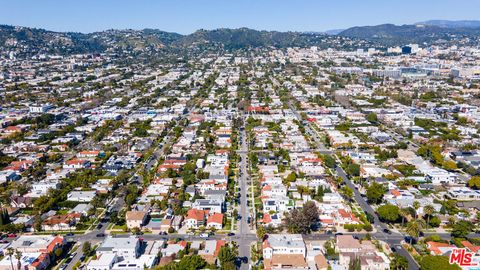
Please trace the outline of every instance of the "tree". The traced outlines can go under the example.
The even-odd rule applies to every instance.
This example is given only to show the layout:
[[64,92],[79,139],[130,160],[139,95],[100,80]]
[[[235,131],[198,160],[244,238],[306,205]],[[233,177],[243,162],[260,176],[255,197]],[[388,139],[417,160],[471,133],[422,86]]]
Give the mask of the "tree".
[[429,221],[429,225],[432,227],[436,228],[437,226],[438,228],[441,223],[441,221],[439,217],[435,216],[433,216]]
[[368,114],[366,118],[368,122],[369,121],[371,123],[377,123],[378,121],[378,119],[377,114],[374,113],[372,112]]
[[419,208],[420,208],[420,204],[419,201],[414,201],[413,203],[413,207],[415,211],[415,217],[417,217],[417,213]]
[[259,238],[262,242],[266,234],[266,230],[265,227],[260,225],[260,226],[257,227],[257,234],[258,240]]
[[457,169],[458,168],[455,162],[450,160],[446,161],[444,161],[442,165],[445,170],[452,171]]
[[390,269],[393,270],[407,270],[408,268],[408,262],[406,258],[400,255],[396,254],[395,254],[390,263]]
[[202,269],[206,264],[205,260],[200,256],[198,255],[193,255],[189,256],[185,256],[184,259],[183,257],[179,264],[179,269],[192,269],[190,270],[198,269]]
[[406,208],[400,208],[399,211],[399,213],[402,218],[402,228],[404,225],[405,219],[408,217],[409,213],[408,209]]
[[55,248],[54,255],[55,253],[55,258],[59,258],[63,252],[62,248],[57,248],[56,250]]
[[311,225],[315,225],[315,223],[317,223],[319,219],[319,212],[318,208],[314,202],[312,201],[308,201],[303,205],[302,210],[303,214],[306,216],[307,220]]
[[359,176],[360,174],[360,166],[358,164],[350,163],[347,167],[347,173],[351,176]]
[[346,186],[345,185],[342,189],[342,191],[345,197],[349,200],[351,200],[353,197],[353,191],[350,187]]
[[354,258],[354,259],[350,261],[348,266],[348,270],[361,270],[361,262],[359,258],[357,257]]
[[480,189],[480,176],[473,176],[468,182],[468,186],[471,188],[476,189]]
[[449,258],[446,256],[441,256],[425,255],[420,261],[420,268],[423,270],[436,270],[440,269],[445,270],[459,270],[461,269],[458,265],[449,263]]
[[376,204],[380,203],[383,199],[384,193],[385,193],[385,189],[383,185],[375,182],[367,188],[367,190],[366,194],[368,202]]
[[335,168],[336,164],[336,162],[334,158],[330,155],[324,155],[323,158],[324,163],[327,167],[331,168]]
[[435,208],[431,205],[426,205],[423,210],[424,214],[427,215],[427,220],[426,227],[428,230],[428,226],[430,222],[430,218],[435,212]]
[[297,178],[297,176],[295,172],[292,172],[285,178],[285,182],[288,183],[295,182]]
[[302,209],[293,209],[290,213],[285,216],[284,222],[287,228],[290,233],[299,233],[303,234],[310,233],[313,228],[318,222],[318,218],[319,214],[318,209],[316,205],[313,201],[309,201],[303,205]]
[[91,243],[87,241],[87,242],[84,243],[82,247],[82,252],[86,255],[90,254],[91,250]]
[[378,207],[377,211],[380,218],[388,222],[394,222],[398,220],[400,215],[399,213],[399,209],[397,206],[387,204],[389,205],[383,205],[379,207]]
[[10,247],[8,248],[7,249],[6,255],[10,257],[9,258],[11,265],[11,269],[14,270],[14,267],[12,257],[14,254],[14,249]]
[[308,187],[300,185],[297,185],[297,191],[300,195],[302,199],[304,197],[302,196],[306,193],[308,193],[309,189]]
[[474,224],[472,222],[464,220],[460,220],[453,225],[451,233],[452,237],[463,238],[464,238],[470,233],[471,233],[474,228]]
[[218,254],[218,258],[222,267],[224,266],[228,267],[229,264],[235,261],[235,260],[237,256],[237,252],[235,247],[231,245],[225,245],[221,247],[219,252]]
[[203,269],[207,264],[205,260],[199,255],[192,255],[188,256],[183,256],[179,262],[177,263],[174,262],[169,264],[162,269],[169,270],[179,270],[177,269],[194,270]]
[[18,250],[16,250],[15,253],[15,258],[17,261],[17,270],[21,270],[22,265],[21,260],[22,256],[22,252]]
[[422,230],[425,226],[425,224],[424,220],[418,219],[408,222],[406,228],[406,232],[410,237],[411,235],[410,244],[412,243],[412,238],[417,238],[419,237]]

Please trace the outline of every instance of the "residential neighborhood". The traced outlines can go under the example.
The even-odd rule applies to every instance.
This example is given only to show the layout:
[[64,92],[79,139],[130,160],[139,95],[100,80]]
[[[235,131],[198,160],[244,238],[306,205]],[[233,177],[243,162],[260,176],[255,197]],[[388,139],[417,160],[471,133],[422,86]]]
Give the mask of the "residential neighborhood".
[[[235,269],[296,270],[389,269],[469,269],[480,263],[480,51],[478,37],[450,36],[450,40],[389,45],[353,37],[321,34],[322,43],[299,46],[255,46],[237,47],[203,40],[169,50],[153,42],[168,35],[146,30],[109,30],[95,34],[94,39],[108,45],[102,53],[83,51],[70,52],[58,44],[74,42],[59,34],[41,50],[15,35],[0,38],[0,270],[42,270]],[[468,255],[469,265],[458,264],[458,254]]]

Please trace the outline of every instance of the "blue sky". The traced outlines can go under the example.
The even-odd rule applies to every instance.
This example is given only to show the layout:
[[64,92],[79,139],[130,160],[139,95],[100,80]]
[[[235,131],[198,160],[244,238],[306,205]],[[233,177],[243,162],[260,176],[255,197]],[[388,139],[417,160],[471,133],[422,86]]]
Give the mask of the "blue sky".
[[224,27],[230,28],[247,27],[260,30],[299,31],[320,31],[343,28],[360,25],[373,25],[385,23],[406,24],[431,19],[480,19],[480,0],[402,0],[398,1],[386,0],[232,0],[172,0],[168,1],[150,0],[0,0],[0,24],[5,24],[35,27],[58,31],[67,31],[90,32],[108,29],[134,29],[153,28],[187,34],[199,29],[212,29]]

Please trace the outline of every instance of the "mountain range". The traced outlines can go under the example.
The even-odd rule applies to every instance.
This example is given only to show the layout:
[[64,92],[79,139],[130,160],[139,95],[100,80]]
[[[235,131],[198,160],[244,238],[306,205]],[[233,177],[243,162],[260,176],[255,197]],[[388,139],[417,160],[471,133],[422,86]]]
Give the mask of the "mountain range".
[[34,28],[3,25],[0,25],[0,48],[8,50],[21,47],[27,54],[44,53],[58,53],[63,54],[91,52],[96,53],[109,51],[136,50],[149,50],[188,49],[189,47],[203,44],[221,46],[226,49],[240,49],[250,47],[274,47],[278,48],[316,46],[323,47],[342,46],[341,39],[358,39],[370,42],[364,46],[399,46],[411,43],[432,43],[441,40],[454,40],[464,37],[476,39],[480,38],[480,21],[454,21],[432,20],[408,25],[385,24],[373,26],[359,26],[341,30],[327,31],[323,33],[307,32],[293,32],[261,31],[245,28],[233,29],[223,28],[212,30],[199,30],[191,34],[185,35],[153,29],[133,30],[109,30],[91,33],[57,32]]
[[480,26],[480,20],[460,20],[456,21],[446,20],[427,20],[429,21],[418,22],[414,24],[417,25],[426,25],[442,27],[447,28],[479,28]]

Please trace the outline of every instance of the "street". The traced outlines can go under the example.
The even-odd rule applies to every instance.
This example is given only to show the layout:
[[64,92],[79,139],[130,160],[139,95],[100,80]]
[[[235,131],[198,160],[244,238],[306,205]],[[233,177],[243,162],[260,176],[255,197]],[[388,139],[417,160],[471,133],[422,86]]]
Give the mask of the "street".
[[[248,189],[247,185],[248,173],[247,165],[248,163],[247,159],[248,155],[248,145],[246,133],[243,127],[240,133],[241,138],[240,142],[241,144],[239,153],[240,157],[239,170],[238,184],[240,189],[240,209],[239,213],[240,217],[238,229],[239,238],[237,241],[239,248],[239,257],[248,257],[248,262],[250,262],[250,246],[256,239],[255,234],[251,234],[250,231],[248,220],[251,215],[247,203],[247,193]],[[241,269],[248,269],[248,263],[242,263]],[[253,219],[250,220],[253,222]]]

